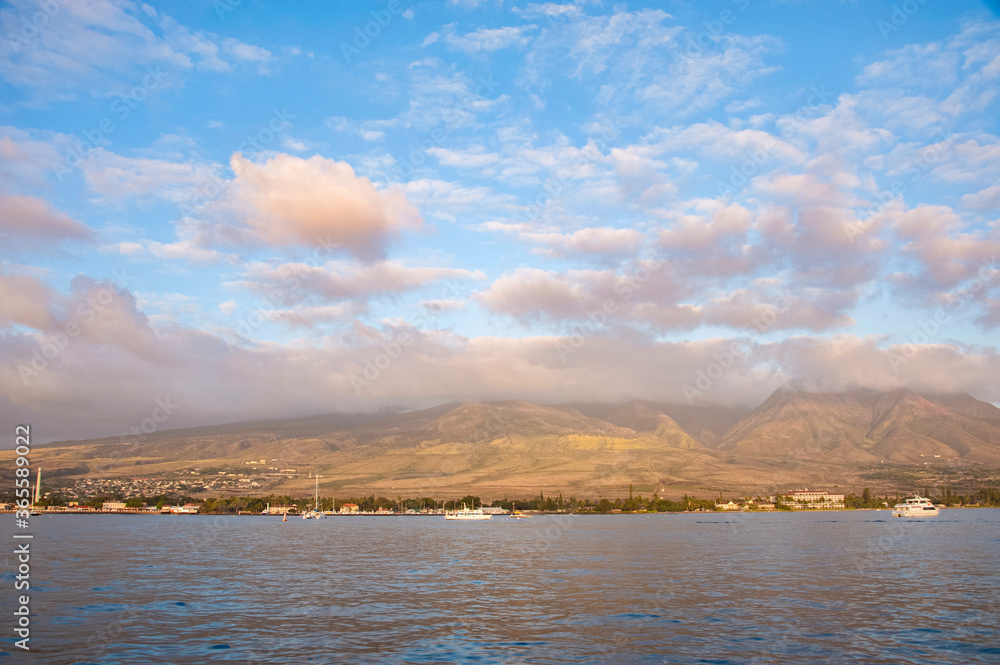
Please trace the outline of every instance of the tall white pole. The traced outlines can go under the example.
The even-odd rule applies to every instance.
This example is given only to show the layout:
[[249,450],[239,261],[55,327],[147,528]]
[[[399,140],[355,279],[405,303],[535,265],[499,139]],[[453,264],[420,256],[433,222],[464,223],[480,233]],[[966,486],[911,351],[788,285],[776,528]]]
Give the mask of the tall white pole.
[[40,500],[41,474],[41,469],[39,466],[38,470],[35,490],[35,494],[33,500],[33,505],[37,505]]

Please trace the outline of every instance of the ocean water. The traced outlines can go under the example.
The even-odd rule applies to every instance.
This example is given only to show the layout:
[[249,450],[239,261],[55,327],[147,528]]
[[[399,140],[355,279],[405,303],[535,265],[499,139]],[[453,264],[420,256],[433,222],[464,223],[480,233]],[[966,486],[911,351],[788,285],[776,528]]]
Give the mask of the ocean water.
[[[1000,509],[947,510],[926,521],[893,520],[886,511],[755,514],[678,514],[501,518],[480,522],[456,522],[437,517],[335,517],[323,520],[204,516],[44,516],[33,518],[31,654],[12,648],[10,611],[6,611],[0,662],[134,664],[157,663],[755,663],[1000,663]],[[13,606],[13,558],[4,555],[3,608]]]

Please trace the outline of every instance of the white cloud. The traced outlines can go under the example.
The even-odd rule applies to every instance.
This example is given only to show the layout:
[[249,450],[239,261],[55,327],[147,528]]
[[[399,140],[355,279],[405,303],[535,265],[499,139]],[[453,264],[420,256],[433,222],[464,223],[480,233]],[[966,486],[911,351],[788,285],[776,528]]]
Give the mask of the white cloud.
[[887,59],[874,62],[866,66],[863,71],[855,80],[859,85],[889,87],[953,87],[957,80],[961,62],[958,54],[948,50],[941,43],[931,43],[923,45],[911,44],[887,53]]
[[214,249],[199,246],[194,240],[189,238],[170,243],[161,243],[156,241],[144,240],[139,243],[125,242],[118,247],[123,254],[134,256],[140,254],[140,249],[148,251],[151,255],[162,259],[182,261],[197,264],[212,264],[224,259],[235,262],[235,256],[227,255]]
[[654,75],[649,83],[638,91],[638,99],[660,109],[666,109],[679,116],[686,116],[715,107],[719,102],[748,87],[751,82],[777,70],[765,64],[764,56],[781,50],[781,43],[766,35],[750,37],[738,35],[728,35],[721,38],[719,51],[700,51],[696,54],[678,53],[676,59],[667,66],[665,72]]
[[973,194],[969,194],[962,197],[962,204],[967,207],[982,210],[993,210],[1000,209],[1000,185],[994,185]]
[[59,134],[30,132],[8,126],[0,128],[0,191],[11,191],[36,187],[46,184],[47,174],[54,164],[60,163],[59,145],[66,142],[65,136]]
[[725,112],[733,114],[760,107],[762,102],[756,98],[743,100],[735,100],[724,107]]
[[534,252],[554,257],[563,257],[573,255],[631,255],[636,253],[644,240],[644,235],[639,230],[604,227],[583,228],[570,232],[535,230],[527,224],[514,224],[495,222],[489,222],[482,225],[483,230],[506,232],[513,235],[519,240],[535,246]]
[[282,144],[288,149],[297,152],[304,152],[309,149],[309,145],[303,141],[295,139],[289,135],[282,138]]
[[[141,11],[133,4],[124,0],[88,0],[51,4],[33,0],[14,0],[0,11],[0,32],[16,38],[0,40],[0,72],[8,82],[33,90],[38,99],[71,99],[82,91],[96,89],[105,90],[123,80],[141,82],[148,66],[162,66],[168,73],[189,69],[222,72],[231,70],[235,61],[250,62],[264,68],[271,54],[264,49],[229,38],[224,40],[211,33],[190,30],[170,17]],[[47,15],[45,26],[28,39],[23,34],[23,16]]]
[[855,80],[859,85],[910,91],[920,91],[921,95],[936,100],[933,112],[941,114],[952,121],[959,116],[983,112],[995,105],[998,95],[996,80],[1000,74],[1000,21],[966,21],[960,33],[948,39],[922,44],[911,44],[888,52],[886,58],[869,64]]
[[497,153],[491,152],[481,145],[476,145],[466,150],[455,150],[435,146],[428,149],[428,154],[432,155],[443,165],[464,168],[480,168],[495,164],[499,161],[500,157]]
[[770,169],[779,164],[803,164],[807,158],[807,153],[792,143],[770,133],[759,129],[733,129],[715,121],[657,128],[645,137],[649,145],[647,150],[655,154],[672,153],[682,150],[696,152],[699,156],[716,158],[728,161],[741,160],[760,152],[759,160],[765,165],[771,161]]
[[501,194],[488,187],[464,186],[457,181],[421,178],[409,181],[399,187],[420,210],[439,218],[454,221],[465,215],[472,213],[484,213],[488,211],[511,211],[514,207],[515,197],[507,193]]
[[529,40],[525,34],[526,28],[509,26],[498,28],[480,28],[464,35],[459,35],[454,32],[454,25],[446,27],[444,39],[451,47],[469,54],[484,52],[491,52],[514,46],[525,46]]
[[272,54],[266,49],[230,38],[227,38],[222,41],[223,49],[228,53],[241,60],[258,64],[263,68],[272,58]]
[[80,163],[87,185],[105,201],[154,196],[178,203],[190,201],[194,191],[221,181],[221,169],[220,165],[192,162],[177,162],[152,158],[129,157],[111,152],[99,147],[89,151],[86,159]]
[[327,119],[326,125],[335,131],[349,133],[353,133],[365,141],[375,141],[382,140],[385,136],[385,132],[367,127],[365,123],[360,123],[341,116],[334,116]]
[[579,6],[575,4],[545,3],[530,3],[524,8],[513,7],[511,11],[530,19],[535,18],[548,18],[578,16],[583,13]]

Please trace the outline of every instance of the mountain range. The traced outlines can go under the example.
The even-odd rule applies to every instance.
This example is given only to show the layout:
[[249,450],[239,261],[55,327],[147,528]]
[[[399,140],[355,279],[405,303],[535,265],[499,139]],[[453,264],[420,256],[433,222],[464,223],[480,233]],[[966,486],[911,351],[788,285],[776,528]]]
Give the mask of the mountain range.
[[55,443],[36,447],[32,455],[49,477],[172,476],[198,469],[241,470],[254,459],[278,470],[295,469],[269,479],[268,491],[309,492],[313,473],[322,476],[322,492],[344,495],[372,492],[408,496],[435,496],[470,491],[485,497],[560,492],[582,496],[617,496],[634,489],[664,496],[718,492],[763,493],[808,486],[847,491],[869,485],[880,491],[913,491],[907,484],[993,478],[1000,465],[1000,409],[965,394],[919,394],[910,390],[816,393],[786,385],[754,409],[711,404],[685,405],[640,401],[612,404],[577,403],[542,405],[529,402],[451,403],[420,411],[385,414],[338,414],[162,431],[144,435]]

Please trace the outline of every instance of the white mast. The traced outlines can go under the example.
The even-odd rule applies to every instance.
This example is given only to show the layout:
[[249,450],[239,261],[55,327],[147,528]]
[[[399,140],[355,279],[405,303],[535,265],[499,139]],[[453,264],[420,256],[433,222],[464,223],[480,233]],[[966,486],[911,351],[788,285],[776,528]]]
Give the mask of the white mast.
[[33,505],[37,505],[39,503],[41,495],[40,491],[41,483],[41,466],[38,469],[34,496],[33,499]]

